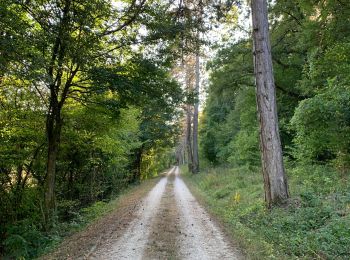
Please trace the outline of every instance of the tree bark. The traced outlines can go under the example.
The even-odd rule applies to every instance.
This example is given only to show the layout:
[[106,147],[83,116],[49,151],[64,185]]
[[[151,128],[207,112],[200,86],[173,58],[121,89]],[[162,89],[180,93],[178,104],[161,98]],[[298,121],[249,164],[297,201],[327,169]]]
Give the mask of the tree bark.
[[268,207],[281,202],[289,197],[287,181],[284,168],[281,144],[279,132],[277,110],[275,87],[272,63],[268,24],[267,4],[266,0],[252,0],[251,4],[252,14],[254,67],[256,82],[256,92],[258,115],[260,130],[260,142],[262,170],[264,181],[265,199],[267,203]]
[[140,181],[141,177],[141,168],[142,162],[143,148],[141,145],[141,147],[134,150],[134,161],[132,167],[132,171],[133,173],[131,181],[132,183]]
[[[192,106],[190,101],[187,101],[186,108],[186,122],[185,143],[185,151],[187,148],[187,157],[188,171],[192,173],[193,161],[192,138]],[[192,86],[191,85],[191,72],[190,67],[188,62],[187,62],[184,67],[185,71],[185,81],[187,94],[191,94],[193,90]]]
[[195,75],[196,77],[194,94],[195,98],[194,110],[193,117],[193,158],[192,173],[195,174],[199,172],[199,164],[198,143],[198,122],[199,102],[199,95],[200,75],[200,71],[199,56],[198,49],[196,54],[195,69]]
[[[194,105],[193,124],[193,160],[192,173],[195,174],[199,173],[199,154],[198,149],[199,151],[198,144],[198,125],[199,103],[199,99],[200,77],[200,31],[198,27],[197,31],[196,42],[195,65],[195,84],[194,93],[195,101]],[[198,26],[201,27],[203,22],[202,20],[203,6],[202,0],[198,0],[198,8],[196,16],[197,16],[198,20]]]
[[187,105],[186,118],[186,141],[188,164],[188,168],[189,172],[192,172],[193,162],[192,148],[191,131],[192,126],[191,113],[191,105],[189,104]]
[[54,94],[52,97],[51,95],[50,107],[49,112],[47,116],[46,128],[48,144],[47,165],[47,169],[45,181],[44,185],[45,197],[44,201],[45,205],[44,209],[44,213],[46,229],[49,229],[51,225],[53,215],[55,211],[55,191],[56,163],[57,158],[61,132],[62,124],[61,113],[61,109],[58,104],[57,98]]

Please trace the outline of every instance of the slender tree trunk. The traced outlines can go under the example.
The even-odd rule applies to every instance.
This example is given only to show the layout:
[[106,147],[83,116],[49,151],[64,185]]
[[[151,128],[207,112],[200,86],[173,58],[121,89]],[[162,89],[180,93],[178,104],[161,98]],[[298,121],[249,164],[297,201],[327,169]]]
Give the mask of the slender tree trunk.
[[[186,155],[186,135],[185,133],[185,138],[184,136],[182,143],[183,141],[182,146],[182,155],[183,159],[182,163],[183,165],[186,164],[187,160]],[[187,129],[186,130],[187,132]]]
[[192,148],[191,131],[192,126],[191,113],[191,105],[188,104],[187,106],[186,125],[186,142],[187,152],[188,164],[188,168],[189,172],[192,172],[193,162]]
[[[193,160],[192,173],[196,175],[199,171],[199,164],[198,131],[198,125],[199,103],[199,99],[200,77],[200,31],[201,30],[197,29],[197,36],[195,59],[195,84],[194,93],[195,101],[194,105],[193,124]],[[202,0],[198,0],[198,8],[196,16],[197,16],[199,22],[198,23],[201,28],[202,24],[203,6]]]
[[256,92],[258,115],[260,126],[260,142],[262,169],[264,179],[265,199],[269,207],[273,204],[279,203],[289,197],[288,187],[283,162],[282,151],[278,123],[276,97],[271,54],[269,35],[268,23],[267,4],[266,0],[252,0],[251,5],[252,10],[254,57],[254,65],[256,81]]
[[68,184],[68,193],[69,199],[73,200],[74,198],[74,176],[73,169],[71,168],[69,169]]
[[52,223],[52,219],[55,209],[55,188],[56,166],[56,162],[57,158],[60,139],[61,129],[62,128],[61,109],[58,105],[57,99],[51,97],[50,107],[51,107],[47,116],[46,129],[48,143],[47,166],[46,176],[44,185],[45,195],[45,201],[44,199],[45,207],[44,215],[45,219],[46,229],[49,229]]
[[17,173],[16,186],[16,190],[19,190],[21,186],[22,180],[23,165],[18,165],[17,168]]
[[140,181],[141,180],[142,168],[142,161],[143,149],[141,148],[138,154],[138,167],[137,169],[138,177],[137,181]]
[[199,172],[199,164],[198,143],[198,122],[199,102],[199,94],[200,76],[199,51],[198,49],[196,54],[195,69],[195,75],[196,77],[194,95],[196,100],[195,101],[194,107],[193,122],[193,160],[192,173],[196,174],[197,173]]
[[[189,101],[187,101],[186,110],[186,122],[185,143],[185,149],[187,149],[187,157],[188,171],[192,173],[193,161],[192,138],[192,106]],[[185,71],[185,82],[186,86],[187,94],[191,94],[193,90],[191,86],[191,72],[187,63],[184,67]]]
[[[16,186],[15,184],[13,195],[13,204],[15,208],[19,208],[20,207],[23,195],[22,183],[23,179],[22,177],[23,169],[23,165],[21,164],[17,166]],[[18,218],[18,213],[16,212],[15,216],[14,216],[17,221]]]
[[142,159],[143,151],[143,147],[139,147],[141,148],[137,148],[134,152],[134,162],[132,168],[133,174],[131,182],[136,182],[140,180],[141,178],[141,169]]
[[[55,209],[55,187],[56,167],[56,163],[60,141],[62,125],[61,111],[67,96],[70,85],[78,69],[78,65],[76,70],[72,71],[65,84],[62,83],[63,73],[63,63],[66,53],[68,37],[70,16],[69,13],[71,5],[71,0],[65,0],[63,9],[62,10],[62,20],[61,20],[57,36],[53,45],[51,60],[48,69],[48,76],[51,81],[49,86],[50,92],[50,103],[46,121],[46,130],[48,145],[47,167],[46,176],[44,184],[44,216],[45,224],[47,231],[51,226]],[[65,87],[60,94],[59,95],[61,87]]]
[[182,164],[185,164],[186,162],[186,152],[184,147],[183,152],[183,159]]

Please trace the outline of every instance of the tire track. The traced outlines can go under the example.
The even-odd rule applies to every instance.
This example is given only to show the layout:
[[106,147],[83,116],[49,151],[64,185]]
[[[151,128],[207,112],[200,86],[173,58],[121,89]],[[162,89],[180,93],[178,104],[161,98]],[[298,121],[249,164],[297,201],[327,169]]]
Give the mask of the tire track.
[[224,235],[211,219],[209,215],[199,204],[193,196],[183,181],[179,176],[179,168],[177,167],[175,171],[176,176],[174,190],[175,188],[175,196],[180,213],[180,224],[183,231],[181,234],[181,245],[180,258],[183,259],[207,260],[218,259],[228,259],[232,260],[239,259],[239,254],[230,244],[226,239]]
[[[91,259],[143,259],[143,253],[146,245],[147,239],[150,235],[152,222],[155,217],[159,207],[162,195],[165,189],[167,182],[167,177],[163,177],[150,192],[146,198],[142,202],[137,212],[136,217],[129,225],[124,234],[112,241],[111,241],[109,246],[104,246],[96,251],[91,257]],[[170,172],[174,171],[173,167]]]

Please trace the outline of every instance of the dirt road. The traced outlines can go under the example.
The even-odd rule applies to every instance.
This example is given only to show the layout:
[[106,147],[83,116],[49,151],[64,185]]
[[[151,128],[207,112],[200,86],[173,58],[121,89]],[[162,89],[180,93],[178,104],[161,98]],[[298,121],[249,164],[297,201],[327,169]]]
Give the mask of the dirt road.
[[86,238],[97,232],[104,233],[94,239],[89,239],[90,248],[88,251],[81,245],[79,253],[75,252],[73,248],[55,256],[55,258],[90,259],[199,259],[232,259],[241,259],[239,254],[204,209],[198,203],[180,177],[178,167],[173,167],[151,190],[144,198],[137,203],[123,215],[111,214],[108,221],[98,224],[84,235],[82,235],[74,242],[77,246],[82,244]]

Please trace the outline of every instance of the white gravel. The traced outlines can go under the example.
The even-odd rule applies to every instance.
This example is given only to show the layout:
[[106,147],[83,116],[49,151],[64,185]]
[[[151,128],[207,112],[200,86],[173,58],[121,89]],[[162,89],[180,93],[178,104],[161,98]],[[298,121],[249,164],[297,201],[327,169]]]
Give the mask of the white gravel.
[[[145,255],[145,249],[151,232],[162,232],[162,230],[152,230],[154,221],[160,206],[163,194],[170,195],[175,197],[173,205],[169,205],[169,207],[177,207],[176,211],[180,216],[173,216],[170,225],[174,225],[175,222],[179,224],[179,232],[174,233],[176,243],[179,248],[175,256],[168,258],[164,258],[164,254],[158,254],[160,256],[152,259],[199,259],[203,260],[228,259],[234,260],[240,258],[238,253],[227,240],[218,226],[213,222],[208,214],[199,204],[193,196],[183,181],[179,176],[179,167],[173,167],[166,176],[161,179],[142,202],[137,210],[136,219],[132,220],[124,233],[118,236],[114,235],[113,240],[106,243],[101,243],[101,247],[94,252],[90,259],[128,259],[132,260],[141,259],[151,259]],[[173,174],[176,176],[174,181],[168,182],[168,177]],[[168,244],[174,241],[173,237]],[[167,185],[167,193],[164,193]]]
[[175,171],[176,176],[175,183],[175,195],[180,213],[180,223],[182,231],[181,234],[181,244],[180,259],[199,259],[203,260],[220,259],[232,259],[230,260],[238,259],[238,254],[225,239],[224,235],[211,219],[207,212],[202,208],[193,196],[182,179],[178,177],[179,173],[179,168],[177,167]]
[[147,197],[143,200],[134,220],[130,224],[126,232],[122,235],[114,242],[110,248],[103,247],[103,248],[94,253],[94,257],[92,258],[99,259],[142,259],[143,252],[149,235],[151,231],[152,220],[153,220],[157,212],[163,192],[167,183],[167,178],[163,177],[150,192]]

